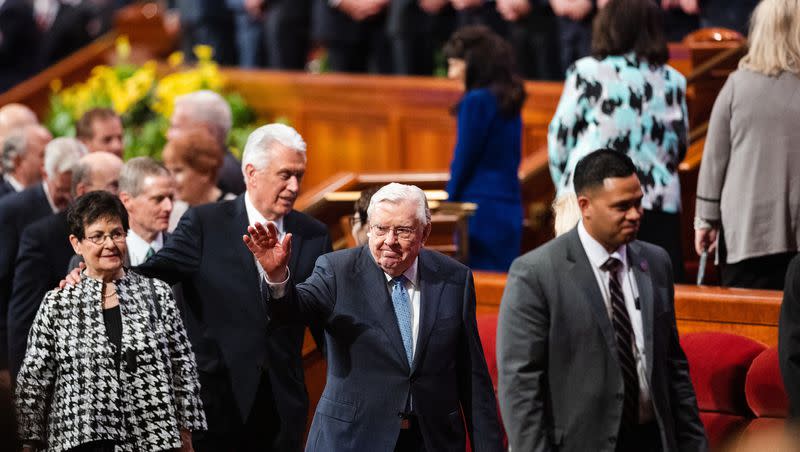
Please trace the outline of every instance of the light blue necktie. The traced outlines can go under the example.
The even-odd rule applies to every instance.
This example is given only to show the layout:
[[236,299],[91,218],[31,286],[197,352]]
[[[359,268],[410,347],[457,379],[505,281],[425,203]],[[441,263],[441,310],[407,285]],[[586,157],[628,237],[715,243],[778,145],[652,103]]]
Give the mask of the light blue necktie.
[[393,287],[392,294],[392,302],[397,319],[408,361],[410,366],[412,363],[413,350],[412,329],[412,315],[409,296],[404,284],[407,278],[402,275],[391,280]]

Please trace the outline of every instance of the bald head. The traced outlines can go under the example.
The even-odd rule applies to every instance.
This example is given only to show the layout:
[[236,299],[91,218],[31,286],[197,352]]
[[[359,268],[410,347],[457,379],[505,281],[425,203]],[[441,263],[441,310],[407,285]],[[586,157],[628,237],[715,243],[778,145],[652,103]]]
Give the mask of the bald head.
[[118,156],[108,152],[99,151],[87,154],[83,156],[73,170],[72,175],[72,185],[71,190],[74,199],[89,192],[102,190],[117,194],[119,177],[123,162]]
[[0,108],[0,139],[2,139],[14,130],[25,126],[38,124],[38,120],[34,112],[24,105],[16,103],[8,104]]

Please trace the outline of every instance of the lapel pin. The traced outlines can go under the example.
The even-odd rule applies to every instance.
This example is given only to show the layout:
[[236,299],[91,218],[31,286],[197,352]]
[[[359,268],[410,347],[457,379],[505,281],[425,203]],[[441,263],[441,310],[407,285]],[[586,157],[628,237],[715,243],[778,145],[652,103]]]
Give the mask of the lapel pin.
[[641,262],[640,260],[640,268],[643,272],[647,272],[648,270],[648,264],[646,260],[642,260]]

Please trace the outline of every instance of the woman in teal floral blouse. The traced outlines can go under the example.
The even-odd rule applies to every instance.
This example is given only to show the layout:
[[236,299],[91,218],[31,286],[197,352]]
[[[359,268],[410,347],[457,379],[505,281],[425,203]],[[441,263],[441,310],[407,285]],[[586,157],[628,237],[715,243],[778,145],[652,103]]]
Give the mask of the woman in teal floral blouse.
[[686,80],[679,72],[667,65],[668,51],[662,28],[661,10],[650,0],[611,0],[598,14],[594,21],[592,56],[580,59],[568,69],[561,99],[548,131],[548,150],[551,175],[559,195],[572,189],[572,173],[578,161],[595,150],[609,148],[626,153],[636,165],[644,194],[642,202],[644,213],[638,238],[664,247],[671,256],[676,281],[683,279],[684,274],[681,247],[679,215],[681,208],[678,166],[687,149],[687,133]]

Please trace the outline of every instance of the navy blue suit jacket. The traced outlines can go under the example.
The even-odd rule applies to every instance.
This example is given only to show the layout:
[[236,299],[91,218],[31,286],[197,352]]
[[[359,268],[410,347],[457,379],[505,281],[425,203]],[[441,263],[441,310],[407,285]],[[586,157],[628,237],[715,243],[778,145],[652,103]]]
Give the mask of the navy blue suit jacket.
[[53,289],[63,279],[74,251],[70,243],[65,211],[47,216],[30,224],[22,233],[16,260],[12,294],[10,298],[8,310],[9,364],[13,377],[17,374],[24,358],[27,345],[27,336],[40,305],[47,291]]
[[15,263],[21,234],[25,227],[37,220],[53,213],[52,209],[46,197],[42,183],[21,192],[3,197],[0,201],[0,369],[8,369],[8,344],[7,323],[8,305],[11,294],[15,271]]
[[16,191],[13,186],[0,175],[0,198],[2,198],[7,195],[11,194],[16,193]]
[[475,297],[471,270],[445,255],[423,249],[418,259],[418,275],[421,298],[419,330],[413,365],[408,363],[384,274],[374,261],[367,246],[327,254],[318,259],[314,272],[308,280],[289,289],[287,298],[269,300],[269,308],[275,322],[280,323],[297,316],[320,323],[325,327],[328,365],[326,386],[316,411],[306,446],[306,451],[393,451],[400,431],[399,412],[405,411],[409,397],[419,421],[426,448],[430,451],[464,451],[467,432],[474,451],[498,451],[502,448],[495,396],[478,334],[475,317]]
[[[227,381],[232,389],[236,411],[230,413],[208,401],[229,402],[220,398],[208,384],[201,387],[210,430],[215,429],[215,418],[224,421],[224,416],[239,416],[243,421],[250,414],[263,371],[269,376],[277,411],[281,419],[281,431],[278,438],[279,450],[298,450],[301,446],[307,418],[308,402],[304,382],[301,354],[305,327],[303,323],[292,323],[279,328],[268,328],[267,314],[258,272],[253,256],[241,239],[249,224],[243,194],[235,200],[209,204],[190,209],[183,216],[163,248],[146,262],[135,268],[138,272],[164,280],[171,284],[182,283],[184,302],[184,320],[202,378],[206,375]],[[293,234],[291,272],[304,279],[310,274],[317,257],[331,250],[331,241],[325,225],[302,213],[293,211],[284,217],[284,229]]]

